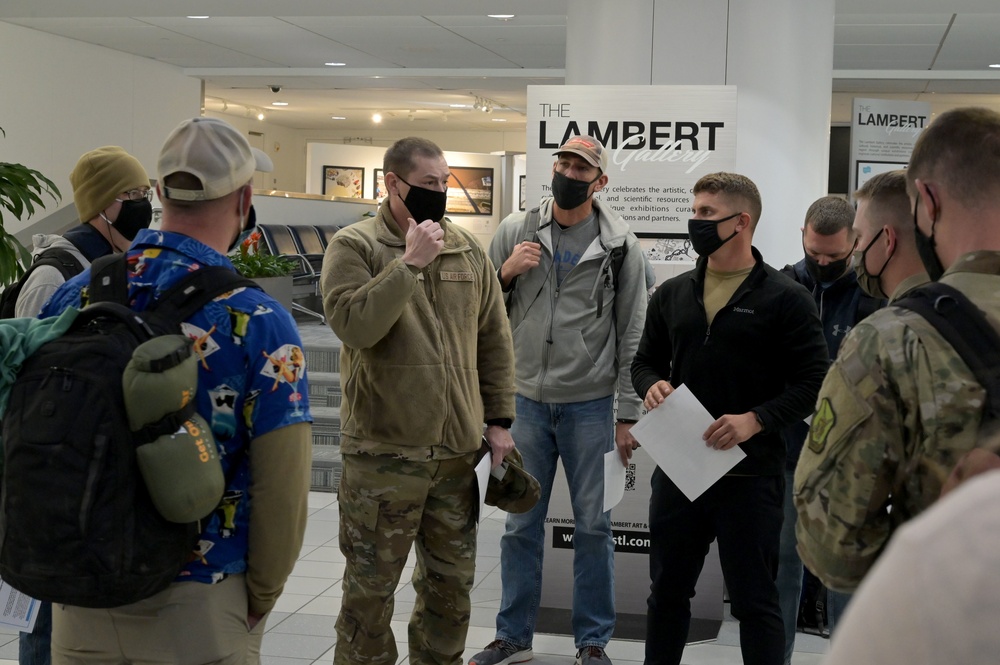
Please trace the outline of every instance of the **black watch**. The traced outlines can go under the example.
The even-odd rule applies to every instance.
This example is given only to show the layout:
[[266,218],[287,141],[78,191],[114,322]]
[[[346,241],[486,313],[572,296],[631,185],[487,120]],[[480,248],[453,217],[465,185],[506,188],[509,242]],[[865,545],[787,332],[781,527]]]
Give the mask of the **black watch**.
[[615,421],[620,424],[634,424],[638,421],[634,419],[630,419],[620,418]]

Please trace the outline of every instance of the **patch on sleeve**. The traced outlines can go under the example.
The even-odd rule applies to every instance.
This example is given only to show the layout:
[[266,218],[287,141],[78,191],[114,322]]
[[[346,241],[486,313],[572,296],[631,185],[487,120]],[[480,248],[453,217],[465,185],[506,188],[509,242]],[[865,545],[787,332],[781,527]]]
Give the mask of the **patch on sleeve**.
[[462,282],[474,282],[474,274],[470,271],[441,271],[439,273],[441,281]]
[[826,446],[827,440],[836,423],[836,415],[829,397],[823,397],[813,417],[810,429],[808,446],[810,450],[817,454],[822,452]]

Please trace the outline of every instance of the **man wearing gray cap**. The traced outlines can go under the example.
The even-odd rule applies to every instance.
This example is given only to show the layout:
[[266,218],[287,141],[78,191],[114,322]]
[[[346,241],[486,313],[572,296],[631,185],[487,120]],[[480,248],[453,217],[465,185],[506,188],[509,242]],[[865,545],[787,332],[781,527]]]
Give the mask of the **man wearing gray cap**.
[[[647,301],[644,260],[637,240],[625,221],[593,196],[608,185],[608,154],[599,140],[588,136],[573,136],[558,149],[552,172],[552,196],[531,212],[514,214],[502,221],[489,249],[506,297],[514,340],[516,375],[516,416],[511,433],[523,457],[525,469],[540,481],[542,499],[527,514],[509,514],[501,546],[502,597],[495,640],[469,661],[476,665],[501,665],[529,661],[541,589],[544,525],[558,457],[562,459],[574,515],[574,582],[572,620],[578,664],[611,663],[604,651],[615,626],[614,552],[609,513],[604,510],[604,454],[617,448],[622,464],[627,466],[636,442],[628,431],[640,415],[641,404],[632,387],[629,368],[642,331]],[[613,410],[616,390],[618,394],[617,424]]]
[[[298,556],[306,523],[311,447],[305,364],[298,332],[290,315],[276,301],[258,289],[238,288],[213,300],[180,326],[185,335],[199,340],[200,369],[195,400],[197,411],[212,427],[227,483],[220,506],[202,521],[202,530],[189,561],[169,588],[143,600],[113,609],[55,606],[53,612],[52,663],[165,662],[180,665],[210,663],[257,663],[267,613],[272,609]],[[233,267],[226,255],[246,225],[251,203],[253,172],[271,161],[250,146],[243,134],[219,119],[197,118],[182,122],[165,141],[158,162],[158,195],[164,206],[161,231],[141,230],[128,250],[128,296],[133,310],[143,311],[182,277],[205,266]],[[43,316],[84,303],[90,270],[64,284],[43,309]],[[222,394],[234,396],[232,400],[213,399]]]

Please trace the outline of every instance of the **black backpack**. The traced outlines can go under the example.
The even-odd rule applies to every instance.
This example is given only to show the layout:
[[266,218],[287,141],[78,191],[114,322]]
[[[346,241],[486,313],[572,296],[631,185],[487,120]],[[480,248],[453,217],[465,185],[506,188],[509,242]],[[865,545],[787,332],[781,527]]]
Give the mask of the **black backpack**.
[[192,556],[200,530],[199,522],[180,524],[167,521],[156,511],[137,466],[135,448],[142,443],[130,431],[123,400],[122,373],[136,346],[156,335],[180,333],[180,324],[218,295],[241,286],[254,287],[254,283],[225,268],[206,266],[184,277],[142,313],[128,308],[125,255],[99,258],[92,267],[89,302],[63,336],[50,341],[25,360],[12,387],[2,426],[4,463],[0,501],[0,577],[15,588],[40,600],[85,607],[116,607],[141,600],[166,588]]
[[902,307],[918,313],[939,332],[966,364],[988,394],[980,427],[1000,427],[1000,336],[981,310],[960,291],[942,282],[931,282],[915,289],[902,298],[893,302],[893,306]]
[[0,319],[12,318],[16,316],[15,311],[17,300],[25,283],[33,272],[41,266],[51,266],[57,268],[65,281],[83,271],[83,266],[77,258],[68,250],[54,247],[45,250],[39,255],[17,281],[7,286],[0,297]]

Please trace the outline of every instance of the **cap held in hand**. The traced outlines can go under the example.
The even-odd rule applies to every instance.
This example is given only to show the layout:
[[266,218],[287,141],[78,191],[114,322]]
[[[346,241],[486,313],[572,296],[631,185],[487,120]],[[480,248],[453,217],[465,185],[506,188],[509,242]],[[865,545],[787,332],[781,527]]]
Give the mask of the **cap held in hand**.
[[[523,459],[516,448],[505,456],[501,465],[490,473],[485,498],[486,505],[495,506],[510,513],[524,513],[532,509],[540,498],[540,486],[537,480],[523,468]],[[490,448],[484,437],[479,455],[490,454]]]

